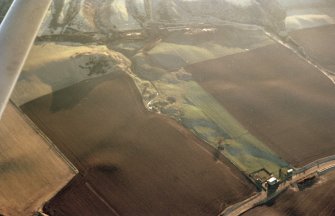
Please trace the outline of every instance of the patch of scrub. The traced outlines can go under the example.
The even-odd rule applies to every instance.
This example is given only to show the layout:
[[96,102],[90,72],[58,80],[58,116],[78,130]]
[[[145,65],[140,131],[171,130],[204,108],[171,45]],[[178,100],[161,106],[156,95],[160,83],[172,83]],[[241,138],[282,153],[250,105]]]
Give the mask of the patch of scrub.
[[221,134],[221,137],[216,137],[216,142],[211,143],[215,148],[220,140],[228,140],[227,144],[229,145],[230,151],[223,151],[223,154],[228,158],[243,171],[249,173],[261,168],[265,168],[276,175],[280,167],[287,166],[287,163],[283,161],[263,143],[253,136],[223,107],[210,95],[195,82],[191,81],[183,82],[181,84],[185,94],[184,97],[193,105],[202,111],[207,118],[217,126],[218,134]]
[[[158,80],[151,81],[151,84],[157,89],[158,95],[151,102],[149,108],[154,111],[167,115],[175,119],[191,131],[198,137],[222,153],[242,171],[246,173],[250,173],[262,168],[265,168],[276,175],[280,167],[288,166],[286,162],[282,160],[263,143],[253,136],[223,107],[209,94],[199,85],[191,79],[186,80],[179,74],[188,74],[182,68],[178,71],[167,73]],[[166,98],[170,98],[174,99],[171,104]],[[174,110],[174,112],[167,112],[167,110]]]
[[191,131],[198,137],[206,142],[217,150],[214,156],[217,160],[218,153],[222,153],[242,171],[246,173],[250,173],[260,169],[265,168],[277,176],[279,168],[289,165],[282,160],[263,143],[251,134],[222,106],[208,93],[198,84],[194,81],[192,75],[183,69],[184,67],[191,64],[247,51],[273,43],[264,33],[258,30],[238,30],[230,26],[226,28],[219,29],[220,33],[218,35],[211,33],[201,33],[196,28],[193,32],[172,34],[161,40],[150,50],[136,54],[132,59],[134,65],[133,69],[137,76],[136,79],[147,80],[150,84],[150,89],[158,93],[149,101],[144,99],[146,105],[149,110],[167,115],[175,119]]
[[108,50],[105,46],[85,46],[65,45],[50,43],[47,44],[35,45],[30,53],[12,96],[12,100],[19,106],[40,97],[70,86],[85,80],[101,76],[118,71],[124,71],[129,69],[131,65],[131,62],[121,54],[113,51]]
[[[109,33],[116,31],[136,30],[141,29],[140,23],[129,13],[128,8],[130,8],[126,0],[77,0],[73,1],[69,0],[62,0],[60,1],[53,1],[51,6],[43,23],[39,33],[40,36],[45,35],[60,34],[77,32],[86,33],[98,32]],[[130,3],[133,10],[141,9],[143,11],[140,7],[144,4],[138,1],[135,3]]]

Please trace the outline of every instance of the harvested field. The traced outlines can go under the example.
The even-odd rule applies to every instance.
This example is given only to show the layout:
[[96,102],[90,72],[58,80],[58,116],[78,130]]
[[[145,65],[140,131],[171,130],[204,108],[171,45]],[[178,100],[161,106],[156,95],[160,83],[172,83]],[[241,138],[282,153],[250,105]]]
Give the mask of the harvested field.
[[0,123],[0,211],[0,215],[12,216],[23,215],[32,215],[32,212],[38,210],[43,204],[43,203],[51,198],[69,182],[75,173],[68,165],[44,139],[29,125],[25,119],[13,105],[9,104]]
[[290,35],[296,42],[296,43],[302,47],[308,56],[315,60],[319,64],[329,70],[335,72],[335,25],[331,25],[327,26],[320,27],[307,29],[291,32]]
[[247,128],[249,132],[257,137],[278,153],[281,157],[295,166],[299,166],[324,156],[334,155],[335,134],[332,130],[335,126],[335,89],[333,84],[320,72],[302,60],[290,51],[279,45],[271,45],[266,47],[257,49],[247,53],[238,54],[189,66],[187,69],[202,86],[207,91],[211,94],[243,125]]
[[308,216],[321,215],[326,216],[335,215],[334,197],[335,187],[335,176],[333,172],[321,177],[315,185],[310,188],[305,189],[304,191],[294,192],[293,190],[289,190],[285,192],[276,199],[272,205],[257,207],[242,215],[245,216],[253,216],[255,215],[262,216],[275,215],[273,216],[296,215],[301,215]]
[[[169,118],[156,114],[148,112],[143,105],[141,97],[132,80],[122,73],[116,73],[85,81],[30,102],[24,105],[23,109],[79,169],[81,173],[81,179],[75,181],[50,201],[45,211],[51,215],[73,215],[73,211],[81,215],[90,215],[90,212],[99,212],[104,208],[107,212],[99,215],[110,215],[115,211],[121,215],[214,215],[228,205],[250,196],[253,191],[253,186],[240,175],[238,171],[227,162],[217,161],[213,156],[213,152],[206,150],[203,143],[197,139],[188,131]],[[89,206],[83,204],[88,202],[93,203]],[[88,194],[88,198],[82,194]],[[72,205],[67,204],[76,201]],[[78,213],[78,206],[81,207]]]

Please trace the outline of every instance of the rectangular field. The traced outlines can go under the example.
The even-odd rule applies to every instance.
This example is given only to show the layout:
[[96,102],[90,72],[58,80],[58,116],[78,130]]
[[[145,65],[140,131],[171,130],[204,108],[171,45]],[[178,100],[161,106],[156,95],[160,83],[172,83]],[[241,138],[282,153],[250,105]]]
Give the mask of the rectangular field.
[[307,29],[291,32],[290,35],[296,42],[299,45],[304,49],[305,53],[315,60],[319,64],[325,68],[334,72],[335,74],[335,25],[329,25],[327,26],[319,27]]
[[295,166],[299,166],[324,156],[335,154],[335,134],[333,130],[335,126],[335,87],[332,82],[319,71],[302,60],[289,50],[279,45],[271,45],[266,47],[257,49],[246,53],[238,54],[189,66],[187,70],[193,74],[195,80],[208,92],[212,95],[250,132],[274,150],[285,160]]
[[52,146],[45,141],[31,126],[17,109],[11,104],[9,104],[0,122],[0,215],[12,216],[21,215],[30,215],[39,208],[67,184],[75,174],[75,173],[59,154],[55,150]]
[[90,212],[99,212],[103,215],[214,215],[228,205],[247,198],[254,191],[253,187],[229,162],[216,160],[206,146],[189,132],[174,121],[164,116],[148,112],[143,105],[141,97],[132,80],[123,73],[116,73],[82,82],[25,104],[22,108],[31,118],[80,170],[81,175],[47,204],[45,208],[50,215],[90,215]]

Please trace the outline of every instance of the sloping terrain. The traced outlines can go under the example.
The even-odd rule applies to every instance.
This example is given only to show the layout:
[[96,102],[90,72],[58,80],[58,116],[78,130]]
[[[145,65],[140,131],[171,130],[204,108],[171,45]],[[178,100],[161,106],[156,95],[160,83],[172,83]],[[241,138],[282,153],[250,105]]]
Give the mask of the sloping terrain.
[[284,159],[295,166],[299,166],[312,161],[321,157],[334,154],[335,136],[333,132],[335,125],[335,89],[333,83],[319,71],[299,58],[294,53],[279,45],[271,45],[263,48],[256,49],[247,53],[238,54],[189,66],[186,70],[192,73],[195,80],[199,82],[202,87],[219,101],[249,132],[257,137],[270,147]]
[[335,74],[335,25],[327,25],[327,26],[312,28],[291,32],[290,35],[301,48],[305,54],[312,58],[315,62],[326,69]]
[[75,32],[86,33],[94,33],[113,34],[120,31],[142,30],[148,23],[155,22],[159,23],[164,22],[177,23],[184,24],[188,22],[202,23],[212,20],[222,20],[266,26],[276,31],[284,30],[285,11],[276,0],[252,0],[245,4],[238,4],[234,1],[220,0],[195,0],[191,1],[181,0],[138,0],[134,1],[124,0],[78,0],[74,1],[64,0],[54,0],[48,15],[42,27],[39,35],[47,35],[70,34]]
[[335,10],[334,4],[333,7],[325,7],[317,8],[293,9],[288,11],[288,15],[286,19],[286,27],[289,32],[303,29],[316,27],[335,24],[335,13],[334,8]]
[[277,0],[285,9],[287,14],[285,21],[286,30],[289,32],[298,30],[303,29],[335,24],[335,5],[334,1],[330,0]]
[[27,215],[32,215],[33,211],[37,211],[40,207],[70,181],[75,172],[64,159],[55,148],[39,135],[35,128],[31,128],[31,123],[11,104],[9,104],[0,123],[0,214],[8,216]]
[[[162,39],[162,41],[144,54],[140,53],[134,57],[133,62],[138,65],[137,70],[141,70],[142,65],[144,60],[146,65],[147,65],[169,71],[174,71],[191,64],[230,55],[237,53],[246,52],[253,49],[275,43],[267,37],[260,29],[254,29],[250,30],[227,25],[226,26],[210,29],[197,29],[192,32],[180,32],[172,33]],[[151,77],[143,77],[149,79]]]
[[[254,191],[253,185],[243,176],[263,168],[277,176],[279,168],[301,165],[324,156],[334,154],[335,99],[334,85],[313,65],[320,65],[329,70],[334,70],[333,58],[334,12],[331,0],[240,0],[70,0],[54,0],[13,94],[12,101],[24,111],[81,172],[53,198],[45,204],[44,211],[50,215],[109,215],[215,215],[228,206],[249,197]],[[290,196],[301,207],[303,202],[290,191],[284,201],[279,201],[279,206],[292,214],[299,213],[302,208],[294,209],[289,206]],[[267,215],[283,213],[274,208],[266,208]],[[281,40],[291,46],[291,51],[280,44]],[[334,212],[327,204],[325,214]],[[54,166],[53,162],[43,161],[45,166]],[[10,184],[16,185],[12,181],[1,186],[5,188]]]
[[183,32],[173,32],[169,34],[156,43],[155,46],[148,50],[143,49],[131,59],[134,64],[134,71],[140,78],[150,81],[150,84],[156,89],[157,95],[146,101],[148,108],[157,112],[165,114],[177,120],[184,126],[195,134],[199,138],[204,140],[214,148],[218,148],[220,143],[225,147],[226,151],[218,151],[219,154],[223,153],[230,160],[243,172],[248,173],[264,168],[277,175],[280,167],[286,167],[287,163],[279,158],[275,153],[255,137],[248,133],[246,129],[233,118],[227,110],[223,108],[221,104],[192,79],[192,74],[183,68],[189,65],[207,60],[240,53],[248,52],[254,49],[276,43],[261,30],[253,26],[237,25],[231,24],[213,28],[193,28],[189,31]]
[[130,67],[130,61],[121,54],[110,50],[103,46],[84,46],[49,43],[47,44],[36,44],[32,49],[11,98],[18,106],[37,98],[67,87],[82,81],[97,77],[119,70],[123,70]]
[[301,1],[284,2],[287,11],[286,26],[288,36],[285,40],[303,56],[309,60],[313,64],[322,69],[324,74],[335,83],[335,78],[334,54],[332,46],[334,43],[335,19],[335,2],[327,0],[312,0],[307,2]]
[[[22,107],[25,112],[41,129],[80,170],[81,178],[70,185],[54,198],[46,207],[46,212],[52,215],[71,215],[75,213],[81,215],[90,215],[90,212],[99,212],[101,208],[112,209],[122,215],[211,215],[216,214],[226,206],[249,196],[254,188],[226,161],[219,162],[213,157],[215,150],[206,150],[206,146],[189,132],[174,121],[163,116],[146,111],[142,103],[141,97],[132,80],[122,73],[113,73],[108,75],[82,82],[72,86],[45,96],[28,103]],[[84,205],[87,201],[91,199],[92,205]]]
[[108,33],[114,31],[119,31],[139,29],[142,28],[136,19],[128,13],[127,1],[123,0],[78,0],[74,1],[66,0],[54,0],[52,6],[50,7],[49,14],[41,28],[40,35],[61,34],[65,34],[77,32],[84,32],[88,33],[93,32],[97,33],[98,32]]

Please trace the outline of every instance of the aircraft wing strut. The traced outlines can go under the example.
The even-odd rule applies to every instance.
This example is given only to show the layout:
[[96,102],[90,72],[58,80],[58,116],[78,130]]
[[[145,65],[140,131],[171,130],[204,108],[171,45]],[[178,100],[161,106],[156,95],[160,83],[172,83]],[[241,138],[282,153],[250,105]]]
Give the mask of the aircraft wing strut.
[[51,0],[14,0],[0,27],[0,119],[1,117],[16,83],[37,34],[44,17],[50,5]]

